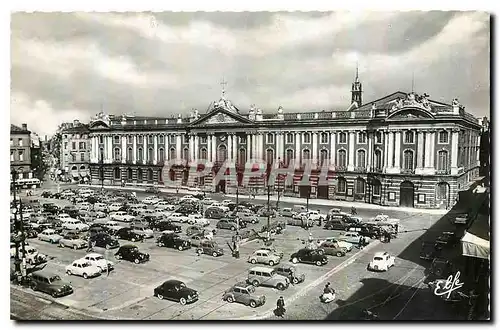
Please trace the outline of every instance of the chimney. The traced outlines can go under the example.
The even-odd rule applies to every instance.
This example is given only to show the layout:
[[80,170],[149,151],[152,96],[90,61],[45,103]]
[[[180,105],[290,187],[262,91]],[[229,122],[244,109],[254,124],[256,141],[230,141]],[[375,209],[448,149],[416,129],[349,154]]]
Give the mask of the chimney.
[[22,130],[26,131],[27,129],[27,125],[28,124],[24,123],[22,125]]
[[74,120],[73,122],[73,126],[78,126],[80,124],[79,121],[80,120]]

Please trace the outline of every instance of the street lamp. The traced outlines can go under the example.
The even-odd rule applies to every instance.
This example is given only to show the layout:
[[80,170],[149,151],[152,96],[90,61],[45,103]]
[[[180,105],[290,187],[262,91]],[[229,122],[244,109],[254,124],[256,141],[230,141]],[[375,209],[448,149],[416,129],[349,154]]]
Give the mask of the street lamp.
[[103,156],[103,152],[100,152],[99,167],[100,176],[101,182],[101,191],[104,191],[104,165]]
[[[17,206],[17,202],[16,189],[17,191],[16,181],[18,173],[14,168],[11,172],[12,176],[12,186],[14,205],[15,210],[14,217],[14,228],[16,232],[13,236],[16,251],[15,256],[15,268],[16,274],[22,274],[18,282],[23,283],[26,276],[26,268],[25,245],[25,236],[23,219],[22,208],[22,201],[19,195],[19,210]],[[19,245],[21,245],[21,251],[19,251]]]

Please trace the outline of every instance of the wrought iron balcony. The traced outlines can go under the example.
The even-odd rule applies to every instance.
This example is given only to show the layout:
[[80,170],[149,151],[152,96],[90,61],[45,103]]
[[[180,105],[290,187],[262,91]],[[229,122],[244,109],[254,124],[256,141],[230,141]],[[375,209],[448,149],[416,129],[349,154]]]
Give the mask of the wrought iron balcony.
[[367,168],[365,167],[355,167],[354,170],[354,172],[362,173],[366,173],[367,172]]
[[401,174],[414,174],[415,172],[415,170],[413,169],[401,169]]
[[450,169],[437,169],[436,172],[437,175],[449,175],[451,173]]
[[371,167],[370,170],[370,172],[377,173],[381,173],[383,172],[383,168],[375,167]]
[[335,169],[337,172],[343,172],[347,171],[347,166],[336,166]]

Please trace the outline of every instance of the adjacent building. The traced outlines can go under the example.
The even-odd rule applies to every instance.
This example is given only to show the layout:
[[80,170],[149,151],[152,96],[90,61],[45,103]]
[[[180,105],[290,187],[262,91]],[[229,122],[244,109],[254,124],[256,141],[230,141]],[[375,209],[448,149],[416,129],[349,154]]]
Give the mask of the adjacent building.
[[60,167],[63,176],[68,180],[79,182],[85,180],[89,175],[90,152],[89,133],[90,133],[88,125],[75,120],[73,123],[66,123],[62,125],[62,128],[60,133],[61,137],[60,149],[61,149],[59,157]]
[[[453,204],[460,190],[467,188],[479,174],[479,149],[481,126],[476,118],[467,112],[457,99],[444,103],[431,100],[427,94],[396,92],[365,104],[362,103],[362,86],[357,76],[352,88],[352,105],[345,111],[322,110],[288,113],[280,106],[272,113],[265,113],[254,105],[247,112],[239,109],[227,99],[224,90],[219,100],[211,103],[206,113],[202,114],[195,110],[187,117],[160,117],[116,116],[100,113],[89,124],[90,171],[93,183],[146,185],[161,184],[169,179],[184,185],[195,185],[222,191],[234,190],[237,184],[242,190],[252,190],[256,193],[267,192],[265,173],[245,183],[242,179],[247,160],[264,159],[269,170],[273,167],[286,168],[294,163],[293,180],[286,181],[282,177],[271,183],[273,190],[291,196],[357,201],[382,205],[396,205],[427,208],[434,207],[448,208]],[[189,174],[189,162],[205,158],[214,164],[212,170],[199,178]],[[214,177],[224,161],[235,162],[235,167],[219,185],[211,185]],[[305,164],[311,161],[315,164],[309,177],[311,187],[298,184],[305,172]],[[319,184],[320,165],[328,166],[327,184]]]
[[[16,170],[18,174],[18,179],[31,179],[33,175],[31,167],[31,131],[28,131],[27,124],[23,124],[19,127],[11,124],[10,133],[10,168]],[[12,173],[11,175],[11,181],[12,179]]]

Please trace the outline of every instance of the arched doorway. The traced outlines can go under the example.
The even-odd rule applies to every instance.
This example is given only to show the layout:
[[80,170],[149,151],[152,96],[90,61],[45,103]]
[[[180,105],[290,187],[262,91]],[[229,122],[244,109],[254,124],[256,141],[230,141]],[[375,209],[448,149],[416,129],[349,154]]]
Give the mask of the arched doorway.
[[142,182],[143,180],[143,173],[142,169],[139,168],[137,171],[137,180],[138,182]]
[[224,162],[226,160],[227,156],[227,150],[226,146],[222,144],[222,145],[219,146],[217,156],[217,161],[220,162]]
[[405,181],[401,183],[400,188],[400,206],[407,207],[414,207],[414,185],[411,181]]
[[134,180],[133,179],[133,172],[131,168],[128,168],[127,171],[127,179],[130,181]]
[[448,183],[443,181],[444,182],[439,182],[436,186],[436,195],[435,193],[436,199],[436,204],[441,207],[445,208],[449,208],[450,206],[450,187]]

